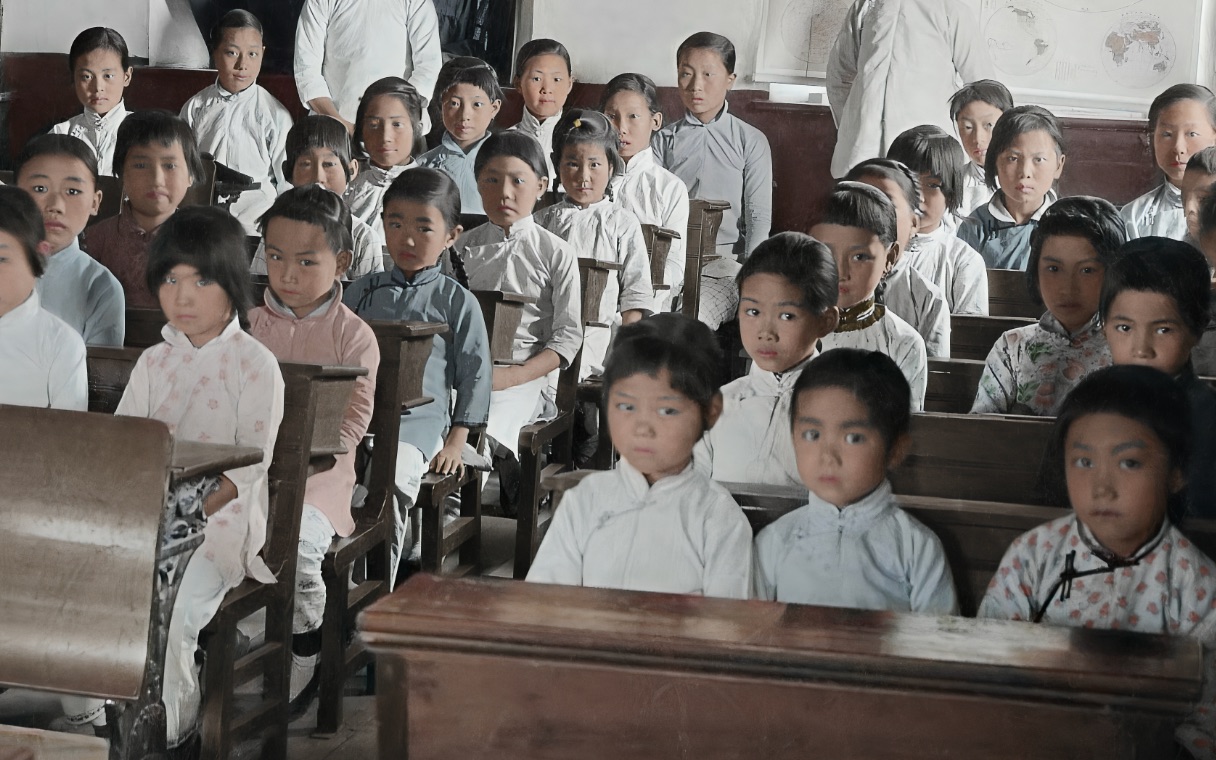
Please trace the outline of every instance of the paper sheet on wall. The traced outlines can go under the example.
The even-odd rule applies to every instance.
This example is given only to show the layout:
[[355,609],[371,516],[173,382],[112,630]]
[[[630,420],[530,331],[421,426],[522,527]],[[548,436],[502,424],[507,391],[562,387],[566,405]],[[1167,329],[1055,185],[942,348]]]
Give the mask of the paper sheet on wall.
[[854,0],[768,0],[763,16],[755,77],[757,81],[794,82],[819,82],[824,79],[830,51]]

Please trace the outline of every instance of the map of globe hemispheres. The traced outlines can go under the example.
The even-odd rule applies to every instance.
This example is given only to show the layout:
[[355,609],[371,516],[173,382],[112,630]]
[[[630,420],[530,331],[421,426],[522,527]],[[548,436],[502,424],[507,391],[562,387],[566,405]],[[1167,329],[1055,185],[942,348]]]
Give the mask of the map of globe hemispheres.
[[1043,5],[1033,0],[1016,0],[996,8],[987,19],[984,28],[984,36],[994,65],[1003,72],[1017,76],[1025,76],[1036,73],[1046,67],[1055,56],[1057,33],[1056,21]]
[[811,69],[823,70],[827,64],[831,50],[848,12],[853,4],[852,0],[789,0],[780,16],[780,35],[786,55],[805,64]]
[[1099,57],[1106,72],[1115,83],[1130,89],[1145,89],[1157,86],[1172,72],[1177,56],[1177,49],[1174,35],[1159,17],[1147,13],[1131,12],[1123,15],[1104,35]]

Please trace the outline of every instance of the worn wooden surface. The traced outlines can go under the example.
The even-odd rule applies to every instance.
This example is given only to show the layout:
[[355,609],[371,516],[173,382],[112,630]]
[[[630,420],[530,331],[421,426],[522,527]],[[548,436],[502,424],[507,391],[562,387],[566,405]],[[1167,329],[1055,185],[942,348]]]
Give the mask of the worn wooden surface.
[[971,315],[951,315],[950,353],[952,358],[984,361],[996,342],[1005,331],[1035,323],[1037,318],[1008,317]]
[[705,265],[717,258],[716,238],[721,225],[723,210],[730,208],[730,203],[720,200],[692,199],[690,203],[686,242],[686,263],[681,302],[681,312],[693,319],[697,318],[699,308],[700,288],[700,274]]
[[94,346],[88,346],[86,360],[89,395],[89,411],[110,414],[115,412],[127,385],[134,366],[144,348],[118,348]]
[[218,475],[228,470],[255,464],[262,461],[264,457],[262,450],[257,448],[189,441],[175,441],[171,464],[171,474],[174,482],[205,475]]
[[994,316],[1028,318],[1037,320],[1045,310],[1044,305],[1033,299],[1028,289],[1026,272],[1019,270],[986,269],[989,295],[989,315]]
[[108,744],[104,739],[58,732],[10,726],[0,726],[0,760],[108,760]]
[[535,297],[497,291],[478,290],[473,292],[479,303],[490,340],[490,353],[492,361],[496,364],[506,365],[523,363],[514,359],[514,340],[522,318],[523,308],[528,304],[537,302]]
[[681,237],[679,232],[651,224],[643,224],[642,229],[649,257],[652,284],[655,290],[668,290],[675,284],[665,282],[665,269],[672,245],[672,241]]
[[127,307],[125,313],[125,327],[124,346],[131,348],[146,348],[157,344],[163,341],[162,328],[166,325],[167,321],[162,311],[158,308],[153,309],[149,308]]
[[946,413],[967,414],[973,405],[985,364],[984,360],[966,359],[945,359],[930,357],[928,361],[927,385],[924,411]]

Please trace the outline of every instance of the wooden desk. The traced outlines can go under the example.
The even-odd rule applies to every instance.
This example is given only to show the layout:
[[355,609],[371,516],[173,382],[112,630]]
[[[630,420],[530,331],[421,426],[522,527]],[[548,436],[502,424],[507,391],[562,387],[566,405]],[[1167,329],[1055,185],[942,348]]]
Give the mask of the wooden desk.
[[259,448],[185,441],[176,441],[174,447],[171,465],[171,482],[176,483],[186,479],[204,475],[217,475],[228,470],[259,463],[263,460],[263,452]]
[[380,758],[605,759],[748,758],[1069,758],[1173,757],[1171,731],[1200,693],[1201,646],[1196,640],[1013,623],[520,583],[417,575],[361,616],[362,635],[377,655]]

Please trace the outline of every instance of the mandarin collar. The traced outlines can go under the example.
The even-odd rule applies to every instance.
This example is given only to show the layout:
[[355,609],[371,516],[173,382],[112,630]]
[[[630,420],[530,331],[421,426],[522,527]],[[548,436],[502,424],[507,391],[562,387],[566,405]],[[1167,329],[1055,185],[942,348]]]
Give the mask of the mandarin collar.
[[[1003,191],[996,191],[988,205],[988,210],[996,220],[1016,225],[1016,222],[1008,211],[1004,203],[1004,196]],[[1047,192],[1041,205],[1031,216],[1030,221],[1039,221],[1048,208],[1056,201],[1058,197],[1053,187]]]
[[1175,208],[1182,208],[1183,202],[1181,189],[1167,179],[1163,184],[1161,197],[1167,201]]
[[140,236],[150,238],[159,230],[160,225],[150,230],[144,230],[135,220],[134,213],[129,198],[124,198],[120,206],[119,219],[118,224],[129,232]]
[[37,289],[33,288],[30,295],[20,304],[4,315],[0,317],[0,330],[16,329],[40,310],[40,300]]
[[536,225],[533,214],[518,220],[512,224],[509,233],[505,233],[502,227],[492,222],[488,222],[498,233],[505,240],[515,239],[529,234]]
[[554,116],[546,118],[543,122],[537,117],[531,113],[525,105],[520,123],[526,126],[528,130],[538,133],[542,133],[546,129],[553,129],[560,120],[564,113],[564,109],[560,110]]
[[845,531],[861,533],[893,508],[892,489],[889,480],[885,479],[874,490],[856,502],[840,507],[823,500],[812,491],[808,491],[808,504],[803,517],[796,528],[796,536],[803,532],[812,532],[827,525]]
[[490,136],[490,132],[487,130],[483,137],[475,142],[466,150],[458,145],[449,133],[445,129],[440,142],[441,147],[450,153],[466,156],[477,150]]
[[171,324],[167,323],[161,330],[162,337],[173,347],[187,349],[198,352],[205,350],[214,345],[225,342],[242,331],[238,318],[234,315],[219,335],[200,347],[195,347],[186,335]]
[[368,161],[363,173],[367,173],[372,183],[377,185],[386,187],[404,172],[417,166],[416,162],[412,157],[408,164],[394,166],[387,169],[379,167]]
[[1067,340],[1074,345],[1079,345],[1087,341],[1096,335],[1101,333],[1101,326],[1100,317],[1096,312],[1090,320],[1073,334],[1069,333],[1055,316],[1049,311],[1045,311],[1038,323],[1039,327],[1050,334],[1058,336]]
[[53,268],[60,268],[66,266],[72,261],[78,259],[82,256],[87,256],[81,248],[79,244],[79,237],[72,240],[68,245],[58,252],[44,257],[44,275]]
[[690,112],[686,111],[684,121],[693,126],[702,127],[708,127],[717,123],[725,117],[729,111],[729,100],[725,100],[722,109],[708,122],[703,122],[697,117]]
[[647,146],[634,155],[625,165],[625,170],[624,175],[639,173],[643,172],[657,164],[654,157],[652,148]]
[[791,389],[809,362],[816,358],[820,353],[818,344],[810,356],[783,372],[776,373],[762,369],[753,361],[747,375],[756,388],[771,392],[774,396],[783,394]]
[[115,121],[121,121],[123,116],[127,115],[127,110],[125,107],[125,99],[123,99],[104,115],[100,115],[92,109],[85,107],[85,113],[93,117],[93,123],[95,127],[109,126]]
[[256,81],[252,83],[242,91],[234,93],[224,88],[217,77],[216,81],[214,85],[216,93],[219,99],[224,102],[234,102],[249,98],[256,86]]
[[684,489],[697,474],[692,461],[679,473],[661,479],[653,485],[649,484],[641,472],[622,457],[618,462],[616,468],[618,475],[624,482],[626,493],[631,499],[640,500]]
[[293,321],[302,321],[322,318],[328,313],[335,303],[341,300],[343,293],[343,289],[340,282],[335,281],[329,295],[325,301],[310,313],[302,317],[298,317],[290,307],[283,303],[271,287],[267,287],[264,294],[264,304],[272,315]]
[[1079,518],[1074,511],[1072,517],[1076,525],[1078,536],[1089,552],[1097,559],[1111,565],[1120,562],[1125,563],[1114,565],[1118,567],[1130,566],[1126,563],[1130,560],[1136,560],[1130,564],[1136,564],[1146,555],[1158,547],[1164,538],[1171,525],[1168,516],[1164,518],[1157,532],[1133,552],[1131,556],[1126,558],[1118,557],[1100,543],[1087,526]]

